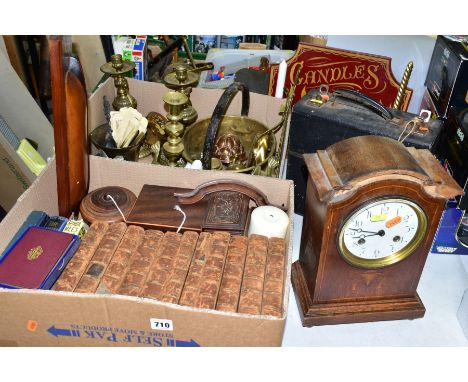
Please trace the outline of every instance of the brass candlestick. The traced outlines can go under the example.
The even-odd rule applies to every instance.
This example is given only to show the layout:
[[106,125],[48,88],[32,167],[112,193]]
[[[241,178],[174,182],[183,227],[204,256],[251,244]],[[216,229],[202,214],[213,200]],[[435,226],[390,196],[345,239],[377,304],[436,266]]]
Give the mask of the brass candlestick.
[[119,54],[111,55],[111,61],[101,66],[100,70],[114,78],[114,85],[117,90],[117,95],[112,104],[113,108],[118,111],[123,107],[131,107],[135,109],[137,108],[137,100],[130,94],[127,80],[123,75],[136,67],[134,62],[122,60],[122,56]]
[[406,92],[409,80],[412,72],[413,67],[413,63],[411,60],[407,65],[403,75],[402,80],[399,87],[396,98],[394,102],[393,107],[395,109],[400,109],[404,96]]
[[193,87],[199,80],[199,76],[197,72],[193,70],[189,70],[186,65],[178,64],[173,67],[173,71],[164,77],[164,84],[170,89],[175,90],[186,95],[188,100],[182,111],[182,117],[181,121],[184,126],[190,125],[196,121],[198,117],[198,114],[191,104],[190,95]]
[[163,101],[168,105],[169,109],[167,116],[168,121],[165,126],[165,131],[167,135],[167,140],[163,145],[163,150],[168,162],[169,166],[175,167],[184,150],[184,145],[180,136],[184,130],[183,124],[181,123],[182,117],[181,113],[185,105],[188,101],[188,97],[184,94],[176,91],[170,91],[163,96]]

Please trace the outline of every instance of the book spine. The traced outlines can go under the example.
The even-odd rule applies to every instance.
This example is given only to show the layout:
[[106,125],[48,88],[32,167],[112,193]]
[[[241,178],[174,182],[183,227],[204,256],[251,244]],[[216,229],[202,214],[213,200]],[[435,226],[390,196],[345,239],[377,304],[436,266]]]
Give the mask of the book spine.
[[125,233],[127,227],[125,223],[115,223],[110,225],[106,233],[102,239],[91,260],[88,265],[86,272],[82,276],[75,289],[75,292],[86,293],[92,293],[96,292],[99,283],[113,255],[117,249]]
[[203,275],[200,284],[199,295],[197,301],[197,308],[215,309],[217,299],[225,264],[226,256],[228,250],[230,239],[230,234],[226,232],[218,232],[220,231],[212,233],[212,239],[211,250],[206,258],[205,266],[203,271]]
[[244,236],[232,236],[227,255],[225,268],[222,279],[216,307],[217,310],[231,312],[235,312],[237,311],[244,268],[248,244],[248,239]]
[[166,283],[160,300],[163,301],[177,304],[179,301],[189,268],[192,258],[192,256],[195,250],[198,238],[198,233],[191,231],[185,231],[182,237],[179,248],[175,257],[172,271],[167,282]]
[[134,255],[131,257],[128,272],[125,276],[123,282],[118,290],[118,294],[133,296],[139,296],[146,282],[147,276],[155,257],[157,257],[161,242],[164,235],[161,231],[155,230],[146,230],[143,239]]
[[211,248],[211,241],[212,237],[210,233],[202,232],[199,237],[186,279],[179,303],[181,305],[196,306],[199,292],[199,289],[207,256]]
[[89,262],[93,256],[109,227],[109,223],[97,222],[92,224],[82,241],[79,248],[75,254],[71,259],[51,289],[58,291],[66,291],[70,292],[74,290],[86,269]]
[[97,289],[97,293],[116,293],[120,286],[127,272],[131,256],[136,251],[142,240],[144,235],[144,229],[137,226],[129,226],[126,231],[121,243],[112,258],[105,272]]
[[268,248],[268,239],[263,236],[253,234],[249,238],[249,244],[247,252],[246,260],[240,295],[238,313],[261,314],[264,282]]
[[164,286],[169,279],[175,258],[174,254],[178,251],[182,235],[171,231],[165,233],[164,237],[160,245],[161,247],[157,257],[153,261],[151,268],[150,268],[146,282],[140,295],[143,297],[147,297],[156,299],[160,299],[164,290]]
[[266,268],[265,280],[262,303],[262,314],[269,315],[277,317],[281,317],[283,313],[283,294],[284,286],[285,264],[285,243],[283,239],[273,237],[269,239],[268,246],[268,252]]

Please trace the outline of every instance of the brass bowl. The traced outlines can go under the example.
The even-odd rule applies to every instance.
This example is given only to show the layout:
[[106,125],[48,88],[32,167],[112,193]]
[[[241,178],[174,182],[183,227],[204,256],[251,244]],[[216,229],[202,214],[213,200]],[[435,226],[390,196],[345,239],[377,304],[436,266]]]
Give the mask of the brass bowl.
[[124,148],[119,148],[115,147],[115,143],[112,137],[112,133],[111,128],[108,124],[103,124],[94,129],[89,135],[91,142],[99,149],[103,150],[109,158],[114,158],[118,156],[123,156],[124,160],[131,161],[138,161],[139,156],[139,152],[144,139],[140,139],[140,141],[136,144],[130,145]]
[[[248,158],[248,162],[245,168],[238,169],[229,171],[245,173],[250,172],[254,169],[256,165],[264,165],[272,155],[274,155],[276,147],[276,138],[274,134],[269,134],[268,141],[268,148],[264,159],[258,163],[255,163],[254,154],[254,145],[258,136],[268,130],[267,126],[260,122],[244,116],[223,116],[217,133],[217,137],[223,134],[234,134],[240,139],[241,143],[244,148]],[[184,150],[183,155],[184,159],[191,163],[195,160],[201,158],[208,126],[210,122],[211,118],[207,118],[198,121],[194,124],[188,127],[183,137]]]

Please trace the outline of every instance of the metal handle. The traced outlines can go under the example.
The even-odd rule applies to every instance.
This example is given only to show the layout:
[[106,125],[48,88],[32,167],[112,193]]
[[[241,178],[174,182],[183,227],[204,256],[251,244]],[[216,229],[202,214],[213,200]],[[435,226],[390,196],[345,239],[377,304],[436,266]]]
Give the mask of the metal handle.
[[392,119],[393,117],[390,111],[384,106],[377,101],[370,97],[366,95],[356,91],[349,89],[338,88],[334,90],[334,95],[340,97],[353,101],[369,108],[373,111],[380,115],[385,119]]
[[250,103],[250,99],[249,90],[246,84],[239,82],[234,82],[226,89],[220,98],[215,108],[208,126],[205,139],[201,161],[202,163],[203,169],[211,170],[211,158],[217,133],[222,119],[226,112],[229,105],[236,94],[240,89],[242,92],[242,101],[241,116],[248,116]]

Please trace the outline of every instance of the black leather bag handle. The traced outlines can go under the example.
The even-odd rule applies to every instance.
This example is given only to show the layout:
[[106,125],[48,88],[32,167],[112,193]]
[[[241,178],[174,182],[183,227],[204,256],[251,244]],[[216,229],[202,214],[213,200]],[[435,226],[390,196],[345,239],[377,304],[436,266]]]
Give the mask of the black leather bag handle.
[[203,169],[211,169],[211,158],[217,133],[223,116],[224,116],[230,103],[240,89],[242,92],[242,101],[241,116],[248,116],[250,103],[250,96],[248,87],[244,83],[238,82],[233,82],[223,93],[218,102],[215,108],[208,126],[203,149],[202,158],[201,158]]
[[390,111],[384,106],[377,101],[370,97],[366,95],[356,91],[350,89],[338,88],[333,91],[334,95],[343,98],[353,101],[362,105],[370,109],[378,114],[385,119],[392,119],[393,117]]

